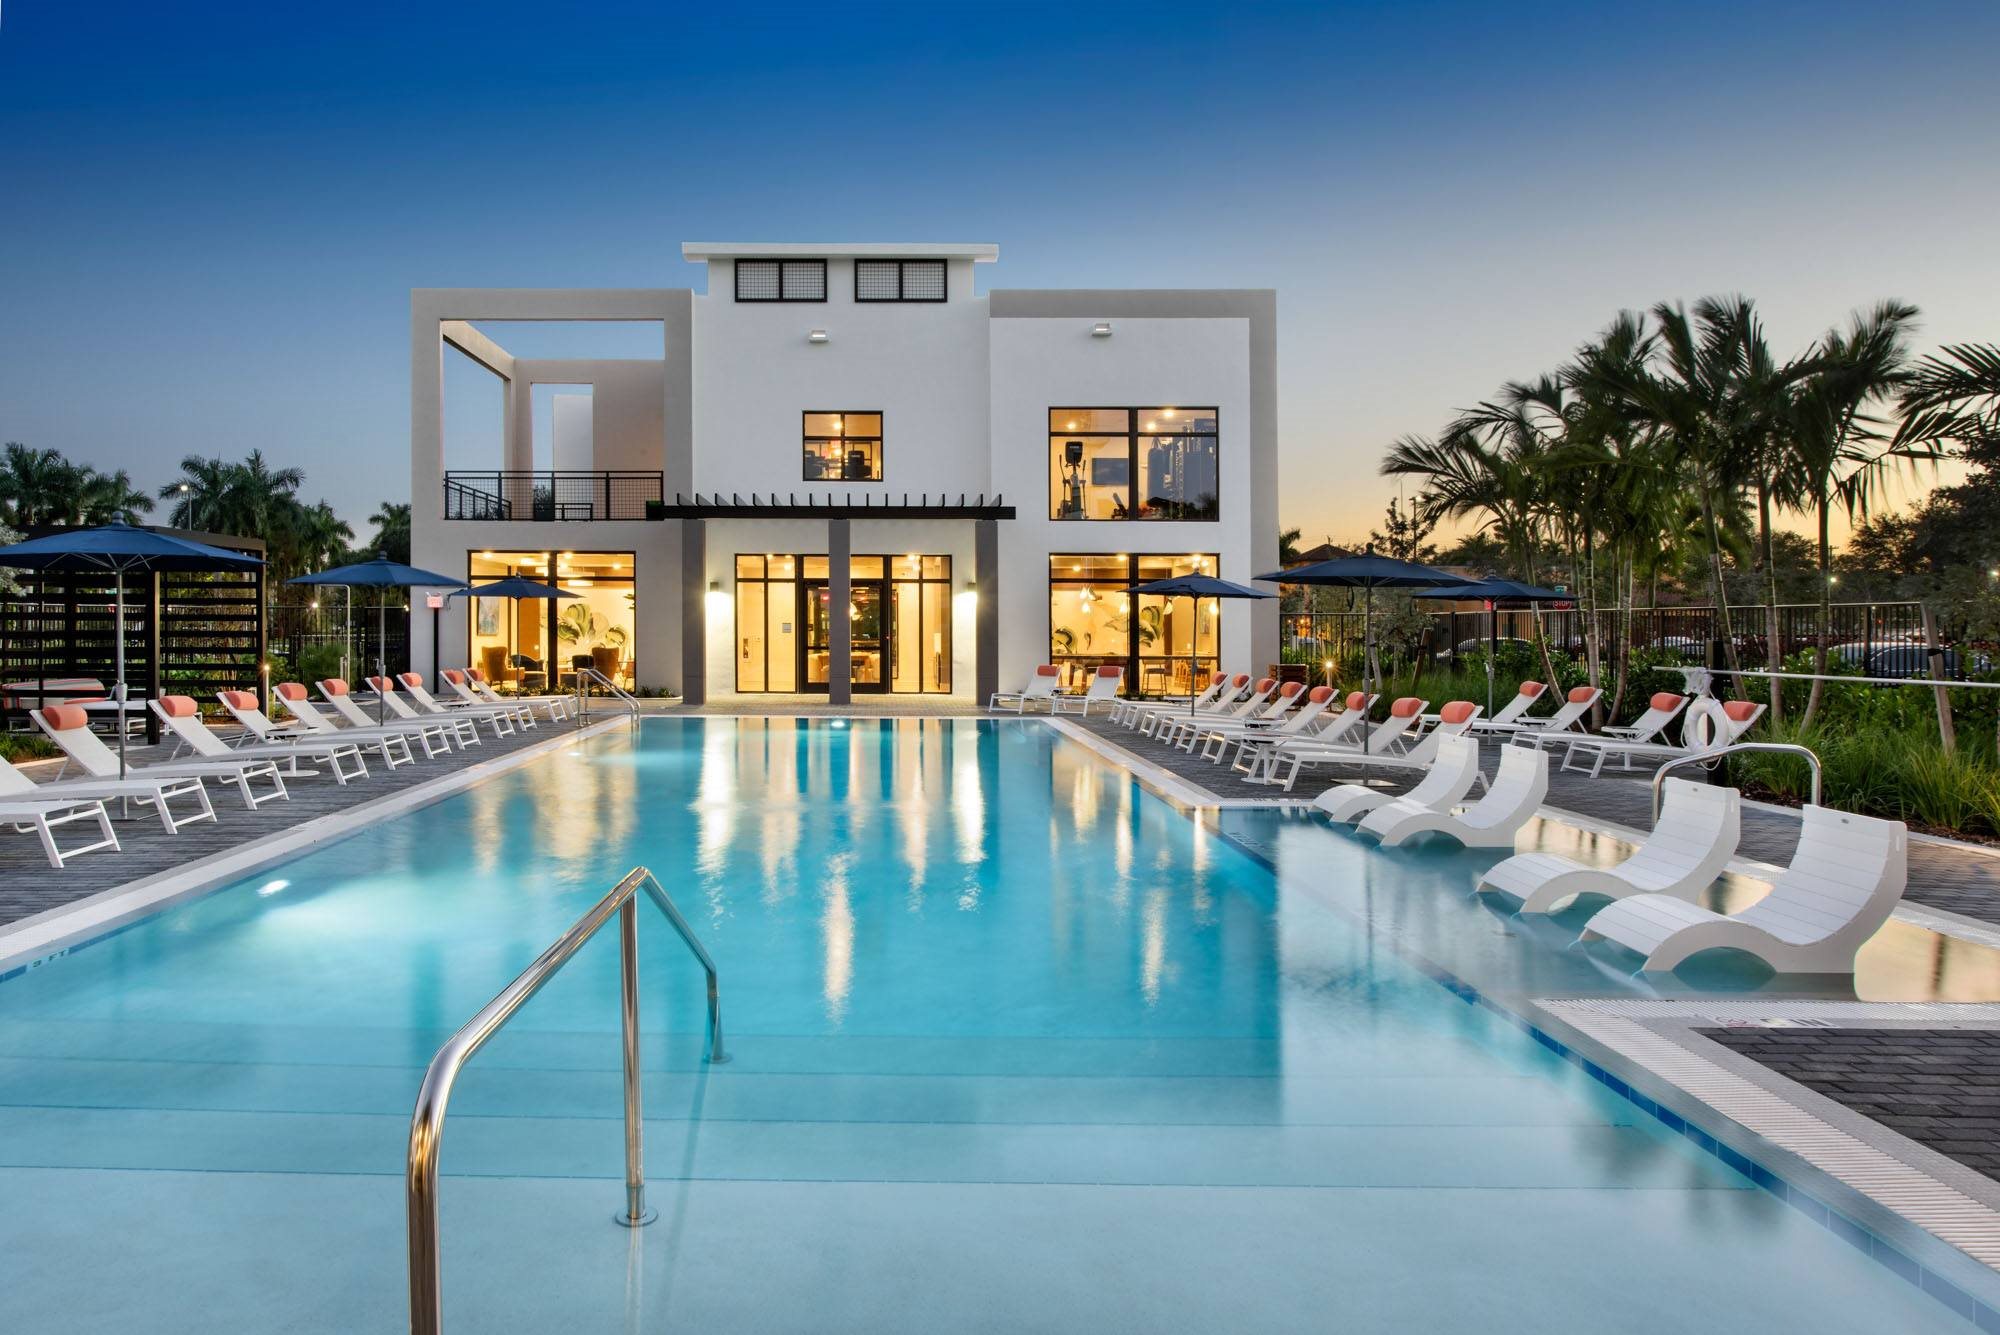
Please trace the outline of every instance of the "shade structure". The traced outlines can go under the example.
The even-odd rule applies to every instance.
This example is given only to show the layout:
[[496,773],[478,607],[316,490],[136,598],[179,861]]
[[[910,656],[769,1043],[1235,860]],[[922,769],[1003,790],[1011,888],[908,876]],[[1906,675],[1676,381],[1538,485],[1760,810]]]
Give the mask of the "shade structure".
[[264,560],[160,532],[116,522],[92,528],[58,532],[0,548],[0,565],[26,569],[113,573],[116,587],[114,619],[115,700],[118,705],[118,744],[121,779],[126,773],[126,728],[123,707],[126,700],[124,582],[127,573],[257,568]]
[[[582,595],[518,575],[513,575],[461,590],[466,595],[480,597],[503,597],[514,601],[517,609],[520,598],[548,600],[579,599]],[[516,619],[510,616],[508,635],[511,657]]]
[[[1468,582],[1462,576],[1402,559],[1378,555],[1370,548],[1361,555],[1339,558],[1256,576],[1256,581],[1358,588],[1364,589],[1364,694],[1377,677],[1372,626],[1372,593],[1378,587],[1415,589],[1461,586]],[[1362,746],[1366,744],[1369,721],[1365,716],[1362,722]]]
[[1489,615],[1489,651],[1486,657],[1487,713],[1490,718],[1494,708],[1495,659],[1497,654],[1497,607],[1504,602],[1534,606],[1544,602],[1568,601],[1571,595],[1499,576],[1490,576],[1462,585],[1427,590],[1413,595],[1418,598],[1453,600],[1483,600]]
[[[431,587],[462,591],[468,587],[465,580],[392,561],[384,554],[379,554],[372,560],[333,568],[288,580],[289,585],[345,585],[351,587],[402,588]],[[386,604],[378,598],[378,675],[387,676],[386,666],[381,657],[381,649],[386,641]],[[378,720],[386,718],[386,703],[378,699]]]
[[[1185,596],[1198,601],[1202,598],[1267,599],[1276,595],[1241,584],[1199,574],[1173,577],[1131,586],[1127,593],[1166,596]],[[1194,689],[1198,648],[1195,635],[1190,634],[1189,710],[1192,714],[1199,693]]]

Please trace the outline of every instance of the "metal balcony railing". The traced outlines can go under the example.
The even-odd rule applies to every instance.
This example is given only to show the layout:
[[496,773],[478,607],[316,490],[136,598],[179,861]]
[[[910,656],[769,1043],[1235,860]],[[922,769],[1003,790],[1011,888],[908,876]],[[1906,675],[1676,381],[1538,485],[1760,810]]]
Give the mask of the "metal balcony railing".
[[663,501],[664,474],[658,471],[496,471],[449,471],[444,478],[444,518],[448,520],[513,520],[542,522],[645,519],[646,503]]

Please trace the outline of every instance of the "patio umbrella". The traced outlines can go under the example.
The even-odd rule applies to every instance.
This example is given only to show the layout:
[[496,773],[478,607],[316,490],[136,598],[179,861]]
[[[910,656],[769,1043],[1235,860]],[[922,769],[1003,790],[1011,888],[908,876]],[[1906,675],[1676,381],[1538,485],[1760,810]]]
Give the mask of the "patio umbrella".
[[[1127,593],[1135,595],[1186,596],[1196,600],[1203,598],[1266,599],[1276,596],[1244,585],[1204,575],[1188,575],[1158,580],[1129,587]],[[1189,705],[1192,714],[1198,694],[1194,689],[1198,646],[1197,637],[1191,630],[1189,639],[1190,650]],[[1198,601],[1190,605],[1198,607]]]
[[48,571],[113,573],[116,587],[114,645],[120,772],[121,779],[126,773],[124,585],[127,573],[253,569],[265,564],[261,558],[214,547],[154,530],[115,523],[97,527],[57,532],[0,549],[0,566]]
[[1487,715],[1493,714],[1495,659],[1497,649],[1497,605],[1502,602],[1514,602],[1534,605],[1544,602],[1567,601],[1570,595],[1498,576],[1489,576],[1481,580],[1458,586],[1438,588],[1413,594],[1416,598],[1461,600],[1484,599],[1489,616],[1489,651],[1486,657]]
[[[295,585],[345,585],[351,587],[391,588],[434,587],[461,591],[467,587],[464,580],[392,561],[383,553],[372,560],[339,567],[295,578],[286,582]],[[378,675],[388,676],[382,654],[386,639],[386,604],[378,598]],[[386,703],[378,694],[378,721],[386,719]]]
[[[483,584],[470,587],[460,592],[479,597],[508,598],[516,603],[516,616],[518,601],[523,598],[547,600],[574,599],[582,595],[515,574]],[[509,648],[512,649],[515,618],[509,617]]]
[[[1375,588],[1432,588],[1467,584],[1465,578],[1413,562],[1375,554],[1371,546],[1363,555],[1339,558],[1253,577],[1259,582],[1355,587],[1364,589],[1364,693],[1368,692],[1375,664],[1372,624],[1372,595]],[[1369,721],[1365,716],[1362,722],[1362,746],[1366,745]]]

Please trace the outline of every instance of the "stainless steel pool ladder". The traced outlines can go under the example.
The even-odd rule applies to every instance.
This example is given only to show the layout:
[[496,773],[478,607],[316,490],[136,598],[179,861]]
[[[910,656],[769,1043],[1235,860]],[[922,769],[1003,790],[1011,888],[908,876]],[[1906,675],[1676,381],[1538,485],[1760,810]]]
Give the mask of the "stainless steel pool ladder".
[[1687,765],[1715,761],[1737,753],[1751,752],[1800,755],[1808,761],[1811,776],[1810,799],[1812,805],[1820,806],[1822,793],[1822,763],[1814,751],[1802,745],[1787,743],[1757,742],[1740,742],[1735,744],[1670,760],[1655,772],[1651,785],[1651,803],[1653,822],[1658,822],[1664,778],[1670,770]]
[[636,900],[641,889],[663,913],[706,972],[708,1062],[725,1062],[716,966],[679,910],[648,868],[634,869],[448,1040],[429,1063],[413,1114],[406,1164],[406,1195],[410,1288],[410,1329],[414,1335],[440,1335],[442,1321],[438,1225],[438,1166],[442,1131],[452,1087],[463,1065],[617,913],[620,925],[626,1184],[626,1205],[615,1220],[626,1227],[644,1226],[657,1216],[646,1208],[642,1164],[642,1114],[639,1046]]
[[599,686],[609,695],[621,701],[629,713],[631,721],[636,725],[640,717],[641,707],[637,698],[619,686],[604,674],[593,668],[579,668],[576,673],[577,691],[579,706],[577,712],[580,723],[588,720],[590,694],[587,688],[591,683]]

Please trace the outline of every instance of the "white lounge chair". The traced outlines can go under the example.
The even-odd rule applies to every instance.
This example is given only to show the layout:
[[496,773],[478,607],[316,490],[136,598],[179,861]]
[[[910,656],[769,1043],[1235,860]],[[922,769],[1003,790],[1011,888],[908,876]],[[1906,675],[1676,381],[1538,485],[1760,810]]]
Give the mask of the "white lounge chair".
[[1517,743],[1539,747],[1543,738],[1582,730],[1585,716],[1601,697],[1601,688],[1581,685],[1569,691],[1562,705],[1551,715],[1544,717],[1523,716],[1507,724],[1489,724],[1484,731],[1489,735],[1503,736]]
[[1334,688],[1323,684],[1308,691],[1304,705],[1295,712],[1270,725],[1245,724],[1234,727],[1218,727],[1203,733],[1202,757],[1217,763],[1226,757],[1231,747],[1241,748],[1254,744],[1273,745],[1290,738],[1308,735],[1314,724],[1333,702]]
[[[1575,739],[1564,756],[1563,769],[1585,769],[1585,764],[1571,765],[1572,760],[1585,761],[1592,777],[1598,776],[1607,760],[1616,757],[1622,769],[1631,770],[1635,761],[1663,762],[1735,744],[1761,717],[1767,706],[1757,702],[1734,700],[1722,703],[1716,733],[1708,742],[1698,745],[1690,735],[1697,715],[1691,708],[1684,717],[1684,744],[1679,746],[1649,740],[1665,729],[1666,721],[1657,722],[1649,731],[1639,730],[1628,736]],[[1654,696],[1654,702],[1661,702],[1668,693]],[[1648,717],[1639,723],[1647,722],[1654,711],[1648,710]]]
[[[1377,808],[1361,820],[1358,828],[1378,836],[1384,846],[1396,846],[1421,833],[1434,832],[1454,839],[1468,847],[1512,847],[1517,833],[1535,814],[1546,795],[1548,784],[1548,756],[1537,748],[1502,747],[1499,769],[1484,796],[1461,814],[1435,810],[1402,798]],[[1443,738],[1439,756],[1461,747],[1478,747],[1469,737]]]
[[[126,800],[152,807],[168,834],[177,833],[182,826],[204,820],[215,821],[216,815],[201,777],[148,776],[146,769],[134,770],[126,779],[96,780],[89,778],[36,783],[0,756],[0,801],[24,804],[50,804],[96,800]],[[184,797],[193,799],[197,812],[184,817],[173,814],[171,802]]]
[[524,727],[535,727],[534,703],[523,697],[496,697],[491,701],[484,699],[472,690],[464,670],[445,668],[439,674],[447,693],[445,698],[436,702],[447,708],[472,707],[491,710],[502,710]]
[[151,708],[179,744],[201,758],[254,757],[289,762],[281,772],[287,778],[311,778],[320,774],[317,768],[300,766],[301,758],[324,762],[339,784],[367,776],[367,768],[353,741],[324,741],[292,732],[276,731],[257,706],[256,697],[249,692],[221,691],[217,696],[226,709],[246,727],[246,736],[259,739],[234,747],[207,727],[193,698],[174,694],[150,701]]
[[1468,795],[1475,784],[1484,782],[1477,745],[1445,747],[1441,736],[1433,756],[1419,784],[1397,798],[1382,789],[1360,784],[1342,784],[1318,794],[1313,804],[1335,822],[1352,823],[1371,811],[1396,799],[1441,811],[1449,811]]
[[474,703],[496,704],[519,703],[532,707],[538,706],[544,708],[551,723],[566,721],[574,715],[574,698],[565,694],[549,694],[500,696],[487,681],[482,670],[475,667],[467,667],[464,671],[465,682],[455,681],[447,671],[445,680],[461,694],[468,694]]
[[1276,695],[1267,704],[1243,717],[1205,720],[1197,718],[1174,725],[1172,739],[1175,745],[1192,752],[1197,744],[1206,745],[1206,739],[1217,734],[1228,736],[1247,730],[1269,735],[1286,717],[1307,691],[1302,682],[1288,682],[1279,687]]
[[1123,677],[1123,667],[1114,665],[1099,665],[1086,691],[1081,694],[1058,692],[1051,697],[1051,713],[1072,712],[1069,706],[1075,706],[1074,712],[1087,717],[1093,703],[1104,703],[1109,709],[1110,703],[1118,699],[1118,693]]
[[[105,849],[121,850],[102,799],[83,801],[0,799],[0,824],[24,833],[31,831],[37,835],[50,865],[59,870],[71,859],[84,853]],[[84,820],[95,820],[101,836],[97,842],[62,849],[55,840],[54,827]]]
[[1503,733],[1511,730],[1511,725],[1522,719],[1526,712],[1547,691],[1547,685],[1540,681],[1531,679],[1520,682],[1516,695],[1489,718],[1477,722],[1474,726],[1474,731]]
[[[213,759],[162,762],[139,767],[127,766],[127,778],[136,773],[154,779],[184,779],[223,778],[234,782],[246,807],[253,809],[264,802],[289,798],[279,771],[274,761],[254,757],[239,760]],[[78,706],[53,706],[30,713],[45,734],[96,784],[120,779],[119,758],[88,727],[88,715]],[[274,790],[260,795],[252,790],[251,779],[269,778]]]
[[1292,699],[1304,689],[1302,683],[1280,683],[1276,678],[1265,678],[1258,681],[1249,694],[1239,701],[1218,710],[1162,715],[1153,735],[1157,740],[1189,750],[1201,729],[1212,724],[1240,722],[1255,718],[1279,718],[1290,708]]
[[315,683],[323,700],[347,726],[342,733],[383,733],[398,732],[415,739],[425,750],[428,759],[451,750],[451,738],[462,730],[471,730],[473,743],[477,743],[476,731],[467,719],[440,721],[418,717],[398,700],[396,709],[386,708],[390,701],[384,698],[386,721],[380,721],[366,713],[354,699],[347,682],[340,679],[323,679]]
[[[288,713],[304,727],[304,733],[294,735],[321,740],[342,740],[379,753],[387,769],[414,762],[410,730],[400,726],[343,729],[311,703],[302,683],[283,682],[272,686],[272,695]],[[238,719],[251,726],[241,714]]]
[[[1282,787],[1291,790],[1304,764],[1326,764],[1337,767],[1365,767],[1398,770],[1426,770],[1432,765],[1443,739],[1465,735],[1480,712],[1480,707],[1468,701],[1451,701],[1444,706],[1436,726],[1403,751],[1405,729],[1396,727],[1399,718],[1392,712],[1389,724],[1371,730],[1366,751],[1357,745],[1316,746],[1317,739],[1304,739],[1295,745],[1277,748],[1262,780],[1252,776],[1254,782],[1275,782],[1278,765],[1291,765]],[[1418,701],[1418,717],[1425,702]],[[1476,777],[1483,784],[1483,774]]]
[[1720,876],[1739,845],[1742,795],[1735,789],[1668,777],[1660,817],[1648,838],[1625,860],[1612,867],[1593,867],[1552,852],[1521,853],[1496,864],[1479,879],[1475,893],[1489,893],[1520,900],[1520,913],[1549,913],[1586,894],[1621,899],[1640,894],[1661,894],[1693,902]]
[[1230,681],[1226,673],[1213,673],[1210,684],[1193,701],[1147,700],[1136,696],[1119,698],[1111,705],[1110,716],[1113,721],[1131,726],[1137,723],[1141,715],[1157,708],[1199,709],[1212,706],[1222,699]]
[[[1197,700],[1191,708],[1186,702],[1150,702],[1136,718],[1136,727],[1141,734],[1160,738],[1163,730],[1174,720],[1203,715],[1218,717],[1251,707],[1258,690],[1246,672],[1232,675],[1220,693],[1207,701]],[[1262,692],[1265,698],[1276,688],[1276,682],[1272,678]]]
[[1029,704],[1037,701],[1047,703],[1052,701],[1061,678],[1061,670],[1052,664],[1037,665],[1023,690],[1016,692],[994,692],[989,699],[989,712],[1006,709],[1019,714],[1025,713]]
[[483,744],[477,729],[478,719],[468,714],[445,717],[420,713],[409,703],[405,701],[392,680],[384,677],[371,675],[364,680],[374,690],[387,713],[400,720],[432,723],[451,729],[452,740],[461,748]]
[[1270,769],[1281,757],[1291,754],[1293,748],[1319,749],[1358,747],[1358,740],[1349,740],[1378,697],[1354,690],[1341,703],[1341,709],[1320,726],[1297,735],[1270,740],[1258,739],[1249,741],[1238,748],[1238,757],[1231,767],[1252,782],[1268,782]]
[[1902,823],[1808,805],[1803,808],[1801,836],[1793,859],[1766,896],[1738,914],[1722,915],[1670,895],[1644,894],[1614,902],[1589,919],[1579,942],[1610,940],[1645,957],[1642,972],[1670,971],[1691,956],[1707,949],[1731,948],[1757,955],[1779,973],[1850,974],[1858,951],[1886,921],[1901,898],[1907,882],[1907,832]]
[[451,716],[468,717],[485,721],[494,731],[496,738],[514,734],[518,723],[521,728],[536,727],[531,710],[523,720],[520,709],[509,705],[496,706],[449,703],[436,700],[424,686],[421,674],[406,671],[396,678],[403,691],[410,696],[420,714],[435,717]]

